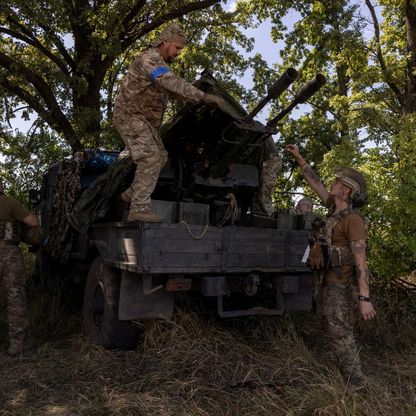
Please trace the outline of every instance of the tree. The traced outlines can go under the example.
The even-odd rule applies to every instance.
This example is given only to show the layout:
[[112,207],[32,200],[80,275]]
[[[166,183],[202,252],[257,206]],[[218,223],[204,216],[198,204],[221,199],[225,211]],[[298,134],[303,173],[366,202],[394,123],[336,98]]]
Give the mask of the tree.
[[[414,129],[416,102],[416,7],[411,0],[382,0],[377,8],[368,0],[363,2],[340,0],[329,2],[311,0],[291,3],[300,15],[292,30],[287,31],[284,37],[286,47],[282,50],[283,66],[296,66],[309,76],[318,71],[324,72],[329,81],[325,89],[310,100],[310,107],[296,120],[287,120],[282,126],[278,142],[282,148],[287,141],[298,144],[324,180],[328,181],[334,168],[345,164],[363,170],[369,184],[370,203],[366,213],[373,225],[370,231],[371,258],[373,270],[381,275],[398,275],[416,269],[416,239],[415,235],[416,211],[416,167],[415,163],[416,137]],[[290,189],[301,184],[298,168],[291,167],[280,185]]]
[[[363,170],[369,184],[370,203],[366,213],[374,226],[370,229],[372,270],[384,275],[391,269],[397,274],[416,269],[416,182],[416,137],[414,131],[416,107],[416,8],[412,0],[380,0],[377,7],[372,1],[342,0],[326,1],[320,0],[240,0],[233,11],[226,11],[222,0],[180,0],[175,2],[130,0],[84,0],[44,1],[0,0],[0,86],[4,98],[0,103],[4,126],[18,108],[38,113],[37,128],[26,138],[3,132],[2,137],[9,163],[15,152],[29,149],[43,155],[36,160],[44,162],[55,155],[57,137],[73,152],[86,147],[117,146],[117,137],[111,130],[112,107],[119,80],[135,53],[155,36],[155,31],[173,19],[177,19],[191,38],[183,57],[176,64],[176,71],[191,81],[202,68],[220,69],[216,75],[228,83],[234,94],[252,107],[275,78],[275,74],[290,66],[297,68],[302,76],[271,108],[271,117],[288,103],[301,83],[322,71],[328,79],[327,85],[292,117],[282,120],[276,140],[281,150],[288,142],[297,144],[324,180],[328,182],[335,167],[348,165]],[[254,42],[244,35],[244,30],[266,20],[271,24],[271,35],[275,42],[283,42],[279,63],[272,66],[259,55],[246,59],[241,51],[251,51]],[[288,159],[284,159],[285,173],[279,180],[277,190],[285,192],[302,185],[300,172]],[[249,67],[254,68],[254,88],[249,92],[237,82]],[[296,17],[296,23],[286,26],[284,17],[289,12]],[[287,205],[293,200],[276,195],[276,199]],[[42,141],[47,148],[36,149]]]
[[[0,89],[2,96],[0,103],[0,130],[1,166],[3,177],[11,183],[15,190],[28,190],[28,185],[40,180],[39,172],[59,158],[84,148],[120,149],[121,142],[111,123],[114,99],[120,79],[135,55],[153,38],[162,26],[174,20],[178,21],[188,35],[189,41],[182,58],[175,62],[175,71],[192,82],[200,69],[220,70],[219,75],[240,97],[245,91],[232,77],[242,74],[250,64],[240,51],[252,49],[252,40],[242,34],[241,30],[249,24],[256,24],[245,10],[226,11],[221,5],[221,0],[183,0],[174,2],[130,0],[111,0],[35,1],[31,3],[20,0],[8,2],[0,0]],[[12,133],[10,122],[20,111],[26,119],[36,118],[26,138],[21,132]],[[32,166],[28,165],[28,160],[37,160]]]
[[[199,40],[216,27],[222,27],[222,39],[233,37],[247,48],[249,41],[240,36],[233,26],[234,14],[223,11],[219,0],[183,0],[174,2],[133,0],[61,0],[27,2],[23,0],[1,1],[0,16],[0,85],[5,98],[6,118],[12,115],[11,109],[24,102],[29,111],[35,111],[42,120],[68,143],[74,153],[86,146],[98,146],[102,144],[100,136],[103,118],[111,116],[111,101],[117,79],[131,56],[132,50],[146,44],[158,28],[175,19],[181,19],[193,38]],[[209,13],[197,13],[209,9]],[[108,109],[103,116],[102,109]]]

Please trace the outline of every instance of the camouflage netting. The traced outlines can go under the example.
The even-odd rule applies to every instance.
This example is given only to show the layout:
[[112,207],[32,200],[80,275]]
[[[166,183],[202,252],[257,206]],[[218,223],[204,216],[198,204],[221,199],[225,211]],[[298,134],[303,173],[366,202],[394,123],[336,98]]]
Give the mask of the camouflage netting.
[[74,206],[68,218],[69,224],[75,229],[80,232],[86,232],[91,224],[101,219],[105,218],[111,208],[110,201],[112,197],[127,175],[134,170],[135,165],[130,158],[122,158],[113,163],[106,172],[98,177],[89,188],[86,189]]
[[63,262],[68,258],[70,251],[72,247],[73,237],[69,230],[68,217],[72,209],[81,189],[80,180],[81,167],[79,161],[73,160],[63,160],[57,179],[56,190],[53,201],[53,211],[52,220],[47,243],[47,250],[52,257],[58,259]]

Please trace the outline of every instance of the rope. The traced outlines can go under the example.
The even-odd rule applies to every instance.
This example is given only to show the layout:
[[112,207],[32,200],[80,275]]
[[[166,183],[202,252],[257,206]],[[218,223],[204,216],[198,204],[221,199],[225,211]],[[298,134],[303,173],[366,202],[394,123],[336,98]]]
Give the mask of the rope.
[[206,224],[204,229],[202,233],[198,236],[194,235],[191,231],[186,221],[184,220],[183,219],[180,223],[185,225],[186,228],[189,234],[190,235],[195,239],[199,239],[203,237],[206,233],[208,229],[209,225],[210,224]]
[[235,223],[239,217],[240,213],[240,209],[238,206],[237,200],[234,194],[230,193],[230,194],[226,195],[226,199],[228,199],[229,203],[226,210],[224,215],[223,218],[216,223],[215,226],[221,227],[225,225],[229,220],[232,226]]

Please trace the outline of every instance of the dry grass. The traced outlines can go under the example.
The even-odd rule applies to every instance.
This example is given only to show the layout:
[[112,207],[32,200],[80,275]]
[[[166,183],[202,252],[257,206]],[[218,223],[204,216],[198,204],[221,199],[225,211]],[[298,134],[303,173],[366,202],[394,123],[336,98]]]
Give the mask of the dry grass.
[[[209,315],[178,310],[171,322],[146,322],[143,327],[143,339],[136,351],[122,352],[111,352],[92,345],[81,336],[81,323],[77,313],[65,319],[56,299],[51,319],[37,311],[34,315],[43,322],[34,336],[41,343],[37,349],[21,358],[10,358],[1,352],[0,371],[0,416],[35,415],[133,415],[178,416],[303,415],[328,416],[371,415],[416,415],[416,318],[406,314],[397,316],[384,305],[383,295],[379,296],[379,319],[361,330],[363,368],[369,377],[367,389],[353,395],[344,384],[334,364],[323,349],[310,314],[283,318],[259,317],[221,321]],[[5,338],[5,324],[0,325],[1,338]],[[44,298],[34,306],[44,305]]]

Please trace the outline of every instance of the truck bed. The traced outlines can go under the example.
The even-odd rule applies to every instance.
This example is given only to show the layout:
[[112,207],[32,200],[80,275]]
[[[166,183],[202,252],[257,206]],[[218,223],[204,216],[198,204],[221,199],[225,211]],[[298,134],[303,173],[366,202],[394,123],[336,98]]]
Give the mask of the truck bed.
[[137,273],[167,274],[182,273],[244,273],[255,271],[270,273],[283,272],[311,272],[301,260],[307,245],[307,236],[305,230],[284,230],[237,226],[219,227],[198,225],[176,224],[156,224],[128,222],[95,224],[91,230],[91,243],[95,245],[105,263],[113,267]]

